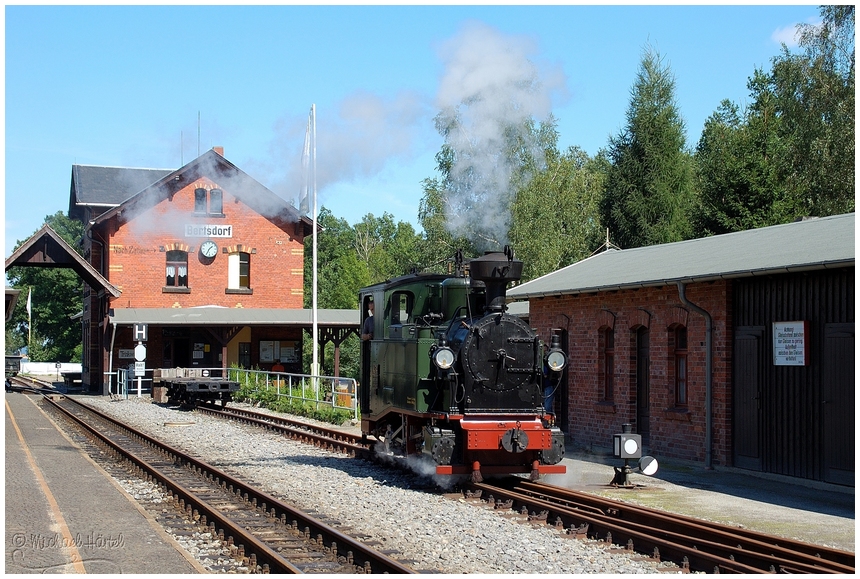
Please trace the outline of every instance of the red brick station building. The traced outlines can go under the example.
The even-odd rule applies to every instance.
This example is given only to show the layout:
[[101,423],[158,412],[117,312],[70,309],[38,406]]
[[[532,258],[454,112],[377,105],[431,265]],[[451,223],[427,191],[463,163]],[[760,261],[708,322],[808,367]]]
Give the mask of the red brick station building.
[[[312,329],[312,311],[304,309],[304,239],[312,234],[314,223],[285,201],[228,161],[220,148],[212,149],[178,170],[169,170],[73,165],[68,216],[84,223],[83,258],[46,225],[6,260],[7,269],[12,265],[74,268],[83,279],[82,331],[83,339],[82,383],[91,391],[108,394],[115,371],[134,363],[134,348],[142,336],[133,334],[135,329],[146,329],[146,368],[225,368],[235,364],[241,367],[302,373],[302,331]],[[318,310],[319,342],[340,344],[351,333],[358,334],[359,314],[357,310]]]
[[[514,313],[528,308],[529,323],[547,340],[553,331],[562,335],[571,360],[554,400],[557,421],[575,446],[605,451],[624,423],[632,424],[653,456],[685,460],[706,467],[727,466],[842,485],[854,486],[854,213],[693,240],[626,250],[609,250],[507,291]],[[46,226],[11,255],[5,265],[71,267],[83,278],[83,382],[91,391],[107,393],[111,375],[134,362],[135,327],[147,326],[147,368],[243,367],[301,372],[302,332],[312,327],[311,311],[303,309],[304,241],[315,225],[278,196],[232,164],[217,147],[177,170],[164,170],[73,165],[68,215],[84,223],[83,258]],[[320,342],[338,345],[359,326],[359,310],[319,310]]]

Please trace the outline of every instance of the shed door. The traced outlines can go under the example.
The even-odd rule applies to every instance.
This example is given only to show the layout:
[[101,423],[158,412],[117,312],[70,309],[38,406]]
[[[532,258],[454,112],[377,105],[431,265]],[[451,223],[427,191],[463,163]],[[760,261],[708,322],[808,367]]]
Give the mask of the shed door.
[[637,401],[636,432],[641,435],[643,447],[649,445],[650,441],[650,344],[648,328],[639,328],[636,333],[636,393]]
[[825,482],[854,486],[854,435],[855,394],[854,373],[855,352],[854,347],[854,323],[849,323],[825,324],[824,345],[822,354],[823,372],[822,397],[821,401],[822,407],[824,475]]
[[763,337],[765,328],[758,326],[753,327],[737,327],[734,338],[733,373],[734,458],[734,466],[751,470],[762,471],[761,429],[762,389]]

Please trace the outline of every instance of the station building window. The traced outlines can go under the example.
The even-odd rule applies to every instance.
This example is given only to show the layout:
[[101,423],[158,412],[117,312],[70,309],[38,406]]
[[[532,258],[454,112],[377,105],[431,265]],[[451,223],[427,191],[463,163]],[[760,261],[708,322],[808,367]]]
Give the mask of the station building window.
[[239,290],[250,290],[250,254],[245,252],[235,252],[228,255],[228,289]]
[[223,192],[219,189],[212,189],[207,191],[205,188],[196,188],[194,194],[194,212],[200,214],[219,215],[223,215]]
[[180,250],[171,250],[166,252],[166,278],[165,285],[170,288],[188,288],[188,252]]

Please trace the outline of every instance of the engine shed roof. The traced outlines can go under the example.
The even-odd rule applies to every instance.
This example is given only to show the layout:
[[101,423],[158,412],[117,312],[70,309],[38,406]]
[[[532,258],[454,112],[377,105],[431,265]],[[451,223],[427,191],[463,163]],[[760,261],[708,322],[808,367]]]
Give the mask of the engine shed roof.
[[622,250],[608,250],[556,271],[509,289],[506,296],[511,301],[555,295],[564,295],[707,281],[854,266],[855,258],[854,236],[855,226],[854,213],[809,219],[797,222],[679,242]]

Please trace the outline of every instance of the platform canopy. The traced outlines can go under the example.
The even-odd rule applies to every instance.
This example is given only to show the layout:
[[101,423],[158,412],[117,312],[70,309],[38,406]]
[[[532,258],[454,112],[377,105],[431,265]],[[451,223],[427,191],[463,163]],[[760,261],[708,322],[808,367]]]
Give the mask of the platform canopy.
[[33,267],[65,267],[73,269],[88,285],[100,295],[107,293],[114,297],[120,297],[121,291],[112,284],[86,261],[58,234],[51,227],[46,224],[25,242],[6,259],[5,266],[6,272],[12,266]]
[[[111,309],[109,313],[109,323],[117,325],[149,324],[163,326],[182,326],[186,325],[203,326],[296,326],[304,328],[313,327],[313,311],[309,309],[233,308],[214,306],[202,306],[186,308],[121,308]],[[326,326],[358,329],[360,316],[358,310],[344,309],[319,309],[318,314],[318,324]]]

